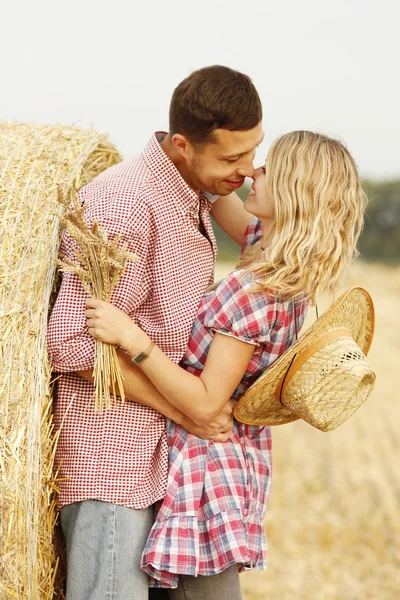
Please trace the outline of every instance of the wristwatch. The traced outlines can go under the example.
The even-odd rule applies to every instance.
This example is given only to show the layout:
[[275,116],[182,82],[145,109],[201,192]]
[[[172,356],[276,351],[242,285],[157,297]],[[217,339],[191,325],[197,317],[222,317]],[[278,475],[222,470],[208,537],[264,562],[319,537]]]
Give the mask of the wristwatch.
[[132,362],[138,365],[139,365],[145,360],[148,358],[151,352],[155,345],[155,342],[151,342],[151,343],[145,351],[141,351],[135,354],[131,359]]

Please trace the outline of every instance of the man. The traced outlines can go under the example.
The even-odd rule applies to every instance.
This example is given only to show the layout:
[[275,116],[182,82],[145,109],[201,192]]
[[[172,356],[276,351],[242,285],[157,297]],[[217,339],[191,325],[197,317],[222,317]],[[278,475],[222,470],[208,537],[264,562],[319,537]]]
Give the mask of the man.
[[[235,237],[235,222],[242,209],[240,201],[228,195],[243,184],[245,176],[252,176],[255,149],[262,139],[262,110],[258,94],[248,77],[227,67],[213,66],[196,71],[178,85],[171,99],[169,133],[154,133],[140,157],[125,161],[103,173],[80,192],[80,200],[85,206],[85,217],[90,224],[95,218],[111,236],[120,235],[140,260],[130,264],[113,294],[113,303],[127,312],[174,361],[179,362],[184,353],[199,302],[206,287],[212,282],[217,249],[209,214],[215,197],[229,197],[223,211],[231,210],[225,224]],[[84,290],[75,275],[66,273],[49,324],[49,351],[54,370],[60,374],[54,411],[56,428],[60,430],[56,460],[60,468],[60,491],[61,523],[67,544],[67,600],[143,600],[148,597],[147,578],[139,569],[140,558],[153,518],[153,506],[165,493],[168,459],[165,431],[165,415],[199,436],[220,441],[229,437],[231,405],[227,406],[215,423],[201,428],[168,403],[132,363],[131,357],[119,351],[127,401],[99,414],[94,412],[93,381],[94,341],[86,330]],[[67,233],[63,238],[62,255],[72,257],[74,245]]]

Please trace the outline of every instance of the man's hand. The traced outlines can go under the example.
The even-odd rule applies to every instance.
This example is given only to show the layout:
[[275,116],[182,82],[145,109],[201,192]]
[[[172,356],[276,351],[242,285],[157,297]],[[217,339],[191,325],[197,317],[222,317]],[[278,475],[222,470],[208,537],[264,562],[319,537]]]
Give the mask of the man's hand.
[[229,400],[221,412],[212,422],[207,425],[201,426],[196,424],[187,417],[181,424],[188,432],[200,438],[216,442],[225,442],[230,439],[233,428],[233,408],[236,404],[236,400]]

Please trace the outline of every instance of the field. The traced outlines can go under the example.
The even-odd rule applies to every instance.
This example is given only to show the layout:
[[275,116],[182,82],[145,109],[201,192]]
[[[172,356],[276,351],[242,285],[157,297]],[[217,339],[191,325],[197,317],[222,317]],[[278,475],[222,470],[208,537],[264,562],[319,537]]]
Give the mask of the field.
[[[351,270],[343,289],[356,285],[364,286],[373,296],[376,313],[376,330],[369,358],[377,374],[377,381],[372,395],[352,418],[335,431],[323,434],[302,421],[273,429],[273,468],[272,491],[267,513],[266,526],[269,550],[268,569],[244,574],[240,577],[245,600],[394,600],[400,598],[400,400],[398,377],[400,362],[400,269],[357,262]],[[215,276],[222,277],[229,269],[229,265],[219,264]],[[329,299],[323,299],[319,304],[320,314],[329,306]],[[313,322],[314,314],[309,315],[307,322]]]

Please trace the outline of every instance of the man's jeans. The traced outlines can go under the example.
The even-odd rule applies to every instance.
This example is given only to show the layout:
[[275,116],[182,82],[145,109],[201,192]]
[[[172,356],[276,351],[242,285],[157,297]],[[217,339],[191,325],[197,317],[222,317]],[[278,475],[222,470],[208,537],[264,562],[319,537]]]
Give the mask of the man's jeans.
[[66,541],[67,559],[67,600],[148,600],[148,577],[140,568],[140,560],[149,532],[154,521],[154,507],[137,510],[95,500],[88,500],[64,506],[61,511],[61,524]]
[[[150,530],[154,520],[154,507],[137,510],[95,500],[88,500],[67,505],[61,509],[61,524],[66,541],[67,559],[67,600],[148,600],[149,594],[147,575],[140,569],[140,559]],[[208,577],[201,576],[197,577],[181,576],[178,588],[170,592],[171,600],[241,600],[241,595],[237,567],[235,565],[219,574]]]

